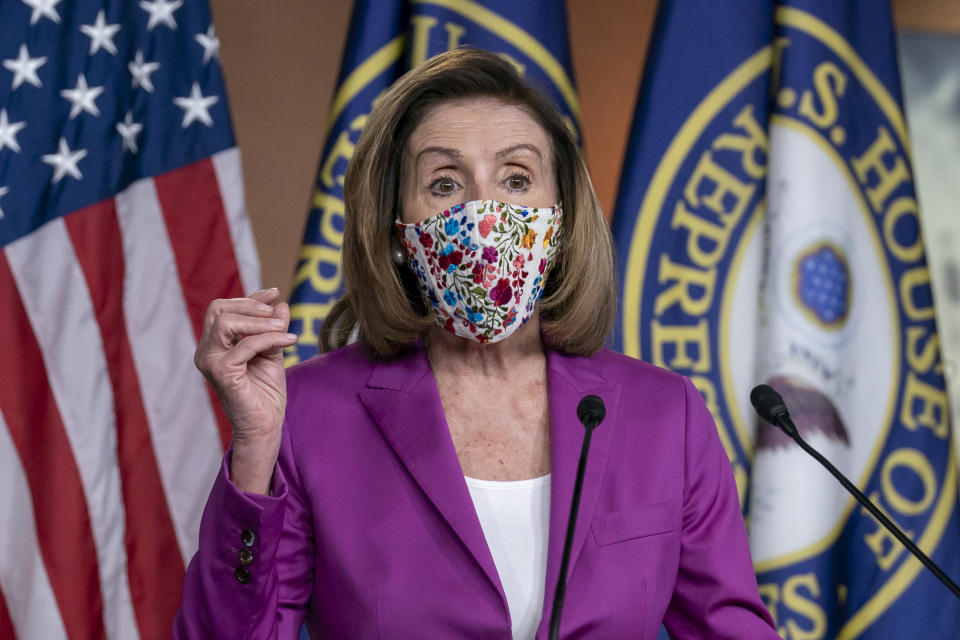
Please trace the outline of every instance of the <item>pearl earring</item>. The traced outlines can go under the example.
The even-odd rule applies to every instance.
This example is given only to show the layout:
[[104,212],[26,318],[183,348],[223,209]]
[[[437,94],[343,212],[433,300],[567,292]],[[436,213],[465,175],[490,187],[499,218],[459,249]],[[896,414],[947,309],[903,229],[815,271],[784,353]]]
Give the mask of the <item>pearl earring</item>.
[[406,257],[404,251],[399,247],[392,247],[392,259],[394,263],[398,266],[404,265],[406,261]]

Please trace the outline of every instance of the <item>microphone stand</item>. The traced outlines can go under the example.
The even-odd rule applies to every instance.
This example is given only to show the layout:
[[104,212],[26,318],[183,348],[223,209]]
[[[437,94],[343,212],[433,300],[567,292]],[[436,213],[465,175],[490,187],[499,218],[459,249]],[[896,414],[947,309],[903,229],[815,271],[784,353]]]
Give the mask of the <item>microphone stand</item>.
[[828,460],[802,438],[784,407],[783,411],[772,415],[777,426],[833,475],[857,500],[861,504],[943,583],[960,600],[960,587],[948,576],[894,523],[876,506]]
[[585,474],[587,459],[593,431],[606,415],[602,400],[595,396],[588,396],[583,399],[578,407],[578,417],[581,421],[585,429],[585,433],[578,464],[573,493],[558,579],[555,591],[550,623],[549,640],[558,640],[560,621],[565,597],[566,581],[576,522]]

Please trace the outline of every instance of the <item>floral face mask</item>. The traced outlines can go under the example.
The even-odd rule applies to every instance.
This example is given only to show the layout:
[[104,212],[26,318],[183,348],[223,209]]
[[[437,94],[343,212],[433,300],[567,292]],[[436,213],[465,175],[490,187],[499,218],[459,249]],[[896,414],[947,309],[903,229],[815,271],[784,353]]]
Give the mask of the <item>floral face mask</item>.
[[418,282],[423,299],[432,311],[438,323],[451,333],[483,343],[503,340],[528,321],[543,291],[544,280],[553,262],[558,245],[562,214],[560,205],[545,208],[523,207],[490,200],[479,200],[457,205],[417,224],[396,223],[396,228]]

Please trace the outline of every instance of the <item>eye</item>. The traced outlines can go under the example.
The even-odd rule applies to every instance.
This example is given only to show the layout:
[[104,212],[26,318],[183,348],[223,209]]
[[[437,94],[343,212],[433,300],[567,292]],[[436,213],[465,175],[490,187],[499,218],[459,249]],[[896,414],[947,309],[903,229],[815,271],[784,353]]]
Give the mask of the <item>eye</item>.
[[445,196],[454,193],[459,185],[451,178],[448,176],[441,176],[430,183],[429,188],[433,193],[435,195]]
[[526,189],[531,183],[530,177],[525,174],[517,172],[509,176],[506,181],[506,186],[509,191],[521,191]]

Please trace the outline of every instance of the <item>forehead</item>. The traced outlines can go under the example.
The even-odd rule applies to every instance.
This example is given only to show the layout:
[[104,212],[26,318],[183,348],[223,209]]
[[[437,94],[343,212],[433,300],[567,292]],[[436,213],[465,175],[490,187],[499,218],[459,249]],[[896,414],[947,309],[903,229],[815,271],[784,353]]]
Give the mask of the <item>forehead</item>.
[[545,131],[525,108],[493,98],[454,99],[440,104],[431,109],[411,134],[407,144],[407,151],[416,155],[420,150],[434,146],[462,149],[466,147],[479,150],[488,148],[495,150],[518,144],[531,144],[541,150],[544,156],[548,156],[551,145]]

